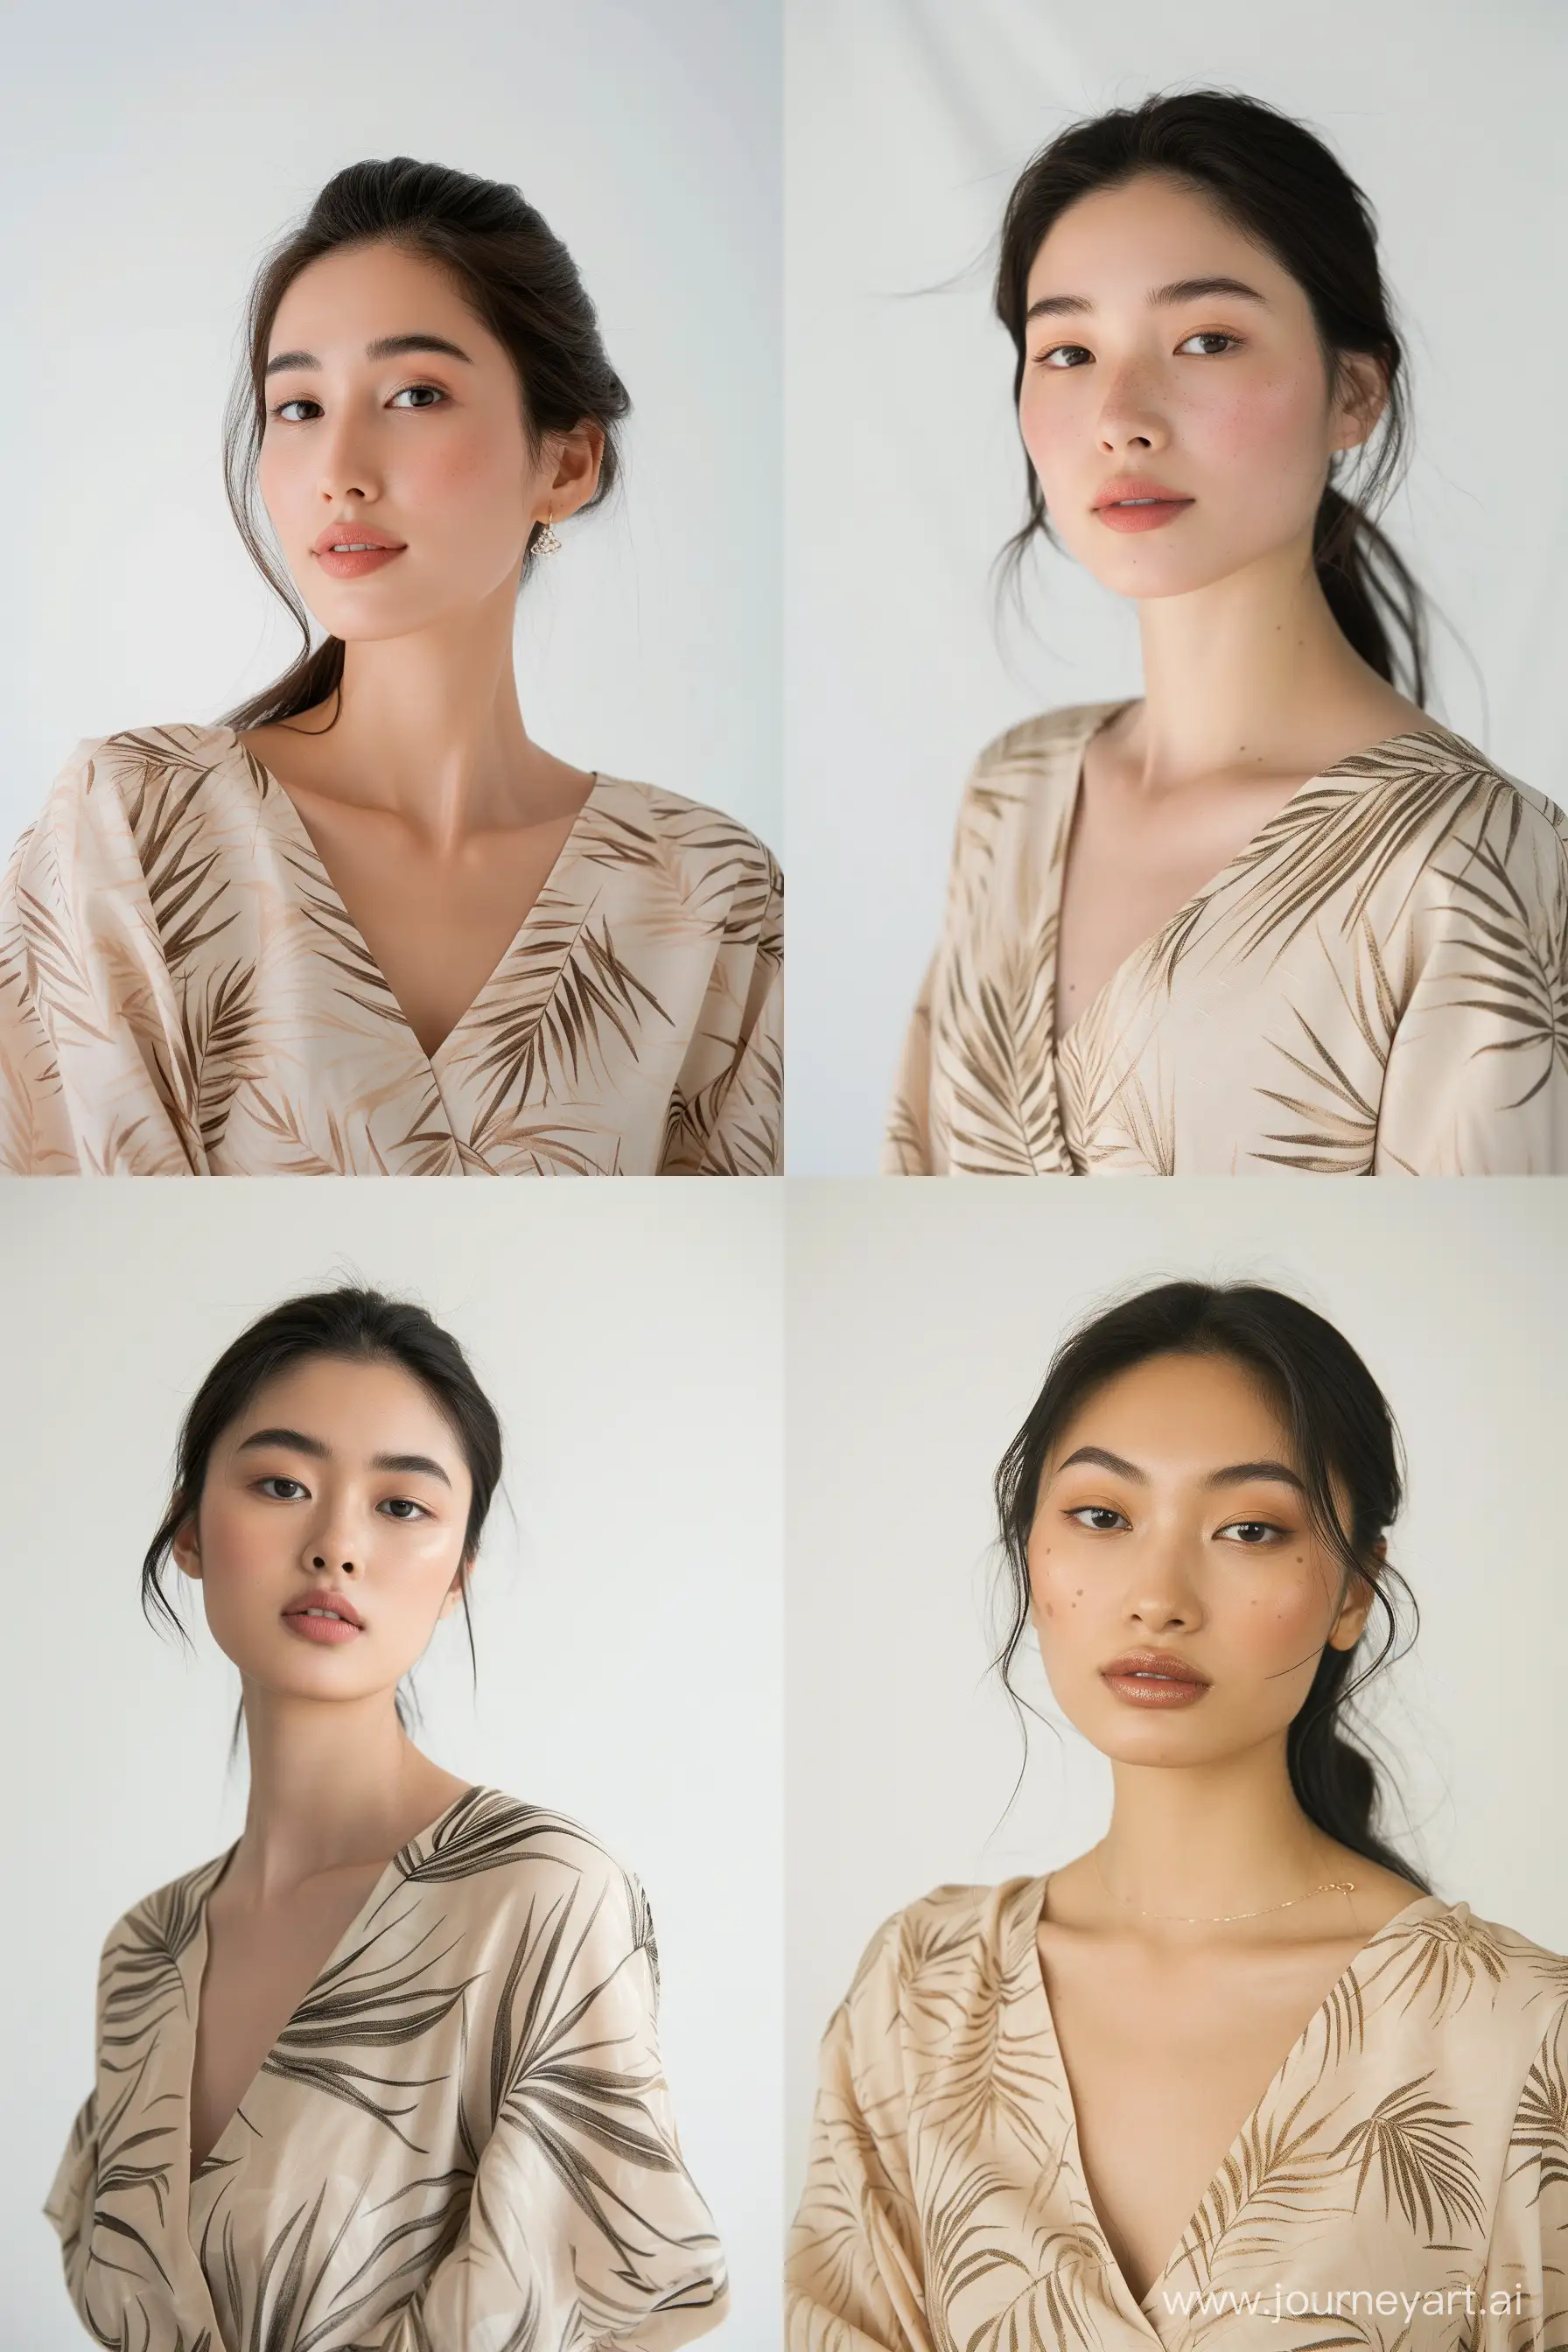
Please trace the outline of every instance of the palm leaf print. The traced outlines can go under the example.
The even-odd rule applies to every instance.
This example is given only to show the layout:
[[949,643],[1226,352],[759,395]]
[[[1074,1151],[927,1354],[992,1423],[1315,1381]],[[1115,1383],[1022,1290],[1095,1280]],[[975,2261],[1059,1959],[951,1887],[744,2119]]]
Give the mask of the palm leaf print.
[[1510,1958],[1495,1927],[1468,1913],[1415,1920],[1394,1939],[1369,1974],[1368,1987],[1389,1976],[1383,1998],[1403,1995],[1402,2009],[1407,2011],[1421,1995],[1431,1993],[1433,2013],[1436,2015],[1450,2006],[1462,2007],[1479,1981],[1494,1987],[1504,1979]]
[[473,1977],[448,1985],[430,1982],[430,1974],[449,1956],[450,1946],[408,1963],[427,1936],[395,1962],[374,1958],[384,1938],[396,1936],[411,1910],[394,1916],[323,1974],[291,2017],[263,2064],[262,2072],[298,2082],[357,2106],[412,2147],[424,2151],[400,2123],[419,2105],[415,2095],[396,2103],[396,2093],[416,2094],[441,2075],[376,2074],[346,2053],[399,2048],[431,2034],[462,2000]]
[[1525,2150],[1526,2166],[1539,2166],[1539,2178],[1532,2195],[1536,2200],[1545,2189],[1568,2186],[1568,2062],[1564,2055],[1563,2019],[1560,2016],[1554,2032],[1549,2033],[1531,2066],[1522,2089],[1510,2142],[1510,2151]]
[[1477,993],[1457,999],[1461,1006],[1485,1013],[1512,1034],[1489,1043],[1481,1050],[1531,1054],[1540,1062],[1535,1077],[1508,1108],[1516,1108],[1533,1098],[1549,1081],[1555,1065],[1568,1066],[1568,920],[1560,903],[1551,908],[1523,895],[1509,863],[1517,832],[1518,810],[1508,810],[1501,846],[1483,835],[1469,864],[1447,877],[1469,919],[1473,965],[1456,976],[1456,984],[1471,987]]
[[476,1073],[490,1088],[473,1122],[472,1138],[478,1145],[508,1107],[519,1110],[531,1099],[548,1104],[556,1095],[570,1097],[595,1068],[606,1072],[605,1047],[611,1034],[635,1054],[637,1034],[649,1014],[670,1027],[670,1017],[653,992],[617,953],[607,922],[584,919],[562,957],[552,941],[542,958],[548,984],[516,1002],[517,960],[510,960],[506,973],[514,995],[476,1025],[476,1034],[488,1041],[475,1061]]
[[1289,1009],[1306,1041],[1307,1056],[1276,1043],[1275,1051],[1298,1072],[1310,1092],[1290,1094],[1266,1087],[1258,1094],[1310,1123],[1290,1133],[1269,1133],[1266,1139],[1280,1149],[1253,1151],[1252,1157],[1310,1173],[1371,1173],[1378,1139],[1382,1076],[1415,982],[1414,941],[1407,939],[1404,966],[1397,981],[1391,975],[1372,923],[1363,920],[1357,933],[1350,984],[1337,969],[1334,975],[1342,1003],[1374,1071],[1357,1080],[1296,1006]]
[[1258,2110],[1249,2117],[1210,2185],[1168,2268],[1187,2267],[1200,2285],[1211,2281],[1222,2259],[1272,2258],[1288,2240],[1294,2220],[1321,2197],[1323,2177],[1338,2152],[1320,2145],[1333,2111],[1300,2122],[1312,2097],[1307,2092],[1279,2117]]
[[951,1055],[950,1150],[956,1165],[977,1161],[998,1172],[1033,1175],[1061,1161],[1062,1147],[1054,1076],[1054,974],[1057,927],[1050,919],[1035,940],[999,953],[997,970],[953,971],[939,1019],[944,1057]]
[[1485,2216],[1474,2164],[1458,2139],[1471,2126],[1443,2100],[1415,2095],[1430,2076],[1430,2070],[1380,2099],[1373,2112],[1346,2134],[1334,2152],[1358,2159],[1354,2195],[1357,2204],[1374,2165],[1378,2171],[1387,2210],[1396,2201],[1412,2231],[1419,2224],[1430,2243],[1438,2213],[1450,2238],[1458,2224],[1479,2227]]

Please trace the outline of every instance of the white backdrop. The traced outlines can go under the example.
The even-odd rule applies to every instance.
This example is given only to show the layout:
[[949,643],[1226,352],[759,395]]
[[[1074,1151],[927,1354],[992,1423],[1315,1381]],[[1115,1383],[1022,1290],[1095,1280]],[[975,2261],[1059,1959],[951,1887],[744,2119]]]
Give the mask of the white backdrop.
[[0,2339],[9,2352],[74,2352],[83,2342],[41,2203],[92,2070],[93,1988],[101,1939],[127,1905],[227,1845],[243,1824],[244,1762],[225,1772],[238,1678],[186,1602],[195,1662],[146,1625],[138,1606],[140,1557],[161,1517],[177,1421],[208,1364],[254,1314],[290,1292],[353,1275],[417,1297],[456,1333],[504,1420],[508,1466],[475,1576],[476,1697],[460,1617],[441,1626],[415,1680],[426,1722],[418,1740],[447,1769],[580,1817],[643,1876],[655,1911],[663,1968],[662,2045],[684,2149],[731,2263],[735,2310],[713,2340],[740,2352],[775,2347],[782,2152],[782,1188],[776,1185],[502,1186],[320,1179],[207,1185],[20,1183],[5,1188],[0,1275],[7,1341],[0,1365],[0,1489],[6,1496],[8,1622],[0,1664],[0,1765],[8,1791],[3,1855],[10,1933],[0,1958],[6,2128],[0,2150]]
[[0,329],[8,371],[7,431],[0,438],[0,504],[7,531],[0,607],[5,738],[0,749],[0,859],[79,740],[133,725],[214,719],[292,660],[299,638],[240,548],[221,492],[220,429],[249,282],[259,257],[336,169],[360,157],[408,153],[519,184],[574,253],[633,404],[619,499],[563,527],[563,552],[532,579],[519,607],[519,688],[530,733],[565,759],[711,802],[779,842],[780,0],[272,0],[263,8],[199,0],[58,0],[47,8],[5,9],[0,106]]
[[1006,192],[1029,155],[1068,120],[1180,83],[1234,86],[1300,115],[1326,137],[1373,201],[1411,360],[1415,452],[1407,490],[1387,510],[1390,530],[1461,639],[1437,630],[1436,712],[1521,780],[1568,803],[1568,749],[1559,686],[1568,621],[1564,479],[1556,415],[1568,355],[1555,225],[1568,215],[1568,13],[1546,0],[1321,0],[1296,8],[1248,0],[1126,0],[1096,9],[1048,0],[790,0],[786,13],[786,862],[792,883],[790,1170],[837,1174],[872,1170],[903,1026],[936,933],[953,821],[965,772],[984,741],[1033,710],[1140,691],[1135,616],[1064,558],[1047,554],[1034,576],[1030,629],[993,630],[989,564],[1023,516],[1023,462],[1011,406],[1012,344],[989,310],[990,259]]
[[1365,1720],[1403,1801],[1389,1826],[1446,1897],[1568,1951],[1568,1886],[1562,1831],[1562,1657],[1568,1633],[1562,1523],[1563,1332],[1568,1328],[1568,1235],[1561,1185],[1522,1180],[1292,1187],[1287,1202],[1269,1185],[1216,1179],[1152,1186],[792,1184],[788,1220],[786,1645],[789,2200],[800,2187],[820,2034],[879,1921],[941,1882],[993,1883],[1059,1864],[1094,1842],[1110,1816],[1110,1766],[1055,1710],[1037,1653],[1026,1639],[1015,1683],[1060,1727],[1032,1725],[1024,1787],[1007,1811],[1023,1750],[990,1661],[991,1479],[1068,1326],[1121,1286],[1180,1276],[1269,1280],[1302,1297],[1343,1330],[1387,1395],[1409,1451],[1408,1500],[1389,1547],[1421,1612],[1415,1646],[1368,1686]]

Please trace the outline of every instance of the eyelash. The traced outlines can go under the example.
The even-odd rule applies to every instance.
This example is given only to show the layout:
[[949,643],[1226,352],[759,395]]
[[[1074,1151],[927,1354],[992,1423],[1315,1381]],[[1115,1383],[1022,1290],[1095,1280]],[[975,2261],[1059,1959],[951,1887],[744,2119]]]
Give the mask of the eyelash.
[[[318,408],[321,405],[306,395],[297,395],[275,404],[268,412],[271,419],[286,424],[305,423],[312,420],[285,416],[284,409],[300,405],[310,405]],[[443,388],[421,383],[405,385],[392,396],[393,402],[401,399],[405,392],[434,392],[438,396],[435,402],[417,404],[421,408],[447,404],[449,396]]]
[[[1111,1533],[1117,1530],[1089,1527],[1086,1513],[1120,1519],[1125,1528],[1129,1526],[1124,1515],[1109,1507],[1083,1506],[1066,1512],[1068,1517],[1093,1533]],[[1261,1528],[1271,1538],[1285,1541],[1289,1531],[1274,1523],[1257,1518],[1249,1518],[1227,1523],[1215,1532],[1221,1535],[1241,1528]],[[1243,1544],[1242,1549],[1262,1549],[1268,1547],[1260,1544]]]
[[[1226,331],[1195,331],[1184,340],[1184,343],[1201,339],[1207,341],[1222,341],[1231,349],[1241,348],[1243,339]],[[1058,352],[1085,352],[1087,347],[1071,343],[1054,347],[1037,355],[1034,363],[1038,366],[1047,366]],[[1228,355],[1223,352],[1207,352],[1194,356],[1215,357]],[[1071,372],[1065,367],[1056,372]]]
[[[302,1483],[279,1474],[271,1474],[257,1481],[257,1488],[268,1499],[288,1503],[305,1496],[307,1491]],[[377,1508],[384,1509],[386,1504],[398,1503],[407,1506],[407,1513],[387,1514],[395,1517],[400,1524],[413,1524],[416,1518],[425,1518],[433,1516],[426,1507],[416,1502],[410,1497],[387,1497]],[[298,1496],[281,1496],[267,1491],[276,1486],[290,1486],[298,1489]]]

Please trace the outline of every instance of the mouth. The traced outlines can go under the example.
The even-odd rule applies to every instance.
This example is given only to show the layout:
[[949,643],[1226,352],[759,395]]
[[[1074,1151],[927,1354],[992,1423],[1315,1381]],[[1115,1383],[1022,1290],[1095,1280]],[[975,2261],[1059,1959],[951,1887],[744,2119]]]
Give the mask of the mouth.
[[1099,520],[1109,528],[1122,532],[1135,532],[1155,529],[1172,521],[1184,512],[1194,502],[1189,499],[1141,499],[1113,501],[1100,505],[1095,510]]
[[359,578],[385,566],[406,550],[401,545],[346,535],[319,543],[312,552],[321,569],[333,579]]
[[1166,1706],[1192,1704],[1201,1697],[1210,1685],[1181,1660],[1172,1657],[1141,1657],[1134,1655],[1115,1661],[1101,1671],[1101,1680],[1115,1696],[1136,1706]]
[[298,1606],[283,1612],[283,1622],[297,1636],[317,1643],[334,1644],[353,1640],[363,1630],[360,1621],[334,1604],[324,1602]]

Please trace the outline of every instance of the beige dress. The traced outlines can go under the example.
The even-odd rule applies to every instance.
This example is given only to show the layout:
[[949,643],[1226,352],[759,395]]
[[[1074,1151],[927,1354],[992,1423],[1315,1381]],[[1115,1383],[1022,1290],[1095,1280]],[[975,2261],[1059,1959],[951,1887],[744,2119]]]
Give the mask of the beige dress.
[[1056,1044],[1054,994],[1058,905],[1086,741],[1123,703],[1062,709],[1016,726],[983,751],[967,785],[957,826],[943,929],[907,1034],[881,1164],[889,1174],[1549,1174],[1568,1172],[1568,815],[1446,729],[1394,736],[1309,779],[1226,866],[1121,966]]
[[209,1895],[227,1854],[174,1881],[128,1912],[106,1939],[99,1980],[97,2084],[78,2116],[45,2209],[60,2236],[68,2291],[90,2337],[121,2352],[667,2352],[716,2326],[728,2305],[725,2265],[705,2203],[683,2166],[657,2044],[658,1958],[643,1890],[575,1823],[476,1787],[395,1855],[287,2026],[194,2180],[190,2175],[190,2086]]
[[172,725],[80,745],[17,848],[0,892],[0,1172],[125,1174],[771,1174],[781,1167],[782,878],[769,850],[742,826],[713,810],[649,786],[599,774],[539,898],[479,996],[432,1056],[426,1056],[339,897],[289,796],[226,726]]
[[808,2180],[791,2235],[788,2266],[788,2352],[1542,2352],[1568,2344],[1568,1960],[1438,1897],[1419,1897],[1369,1937],[1301,2034],[1237,2136],[1160,2275],[1140,2303],[1124,2282],[1089,2195],[1070,2097],[1036,1947],[1047,1881],[1031,1877],[994,1888],[944,1886],[888,1921],[871,1943],[824,2040]]

